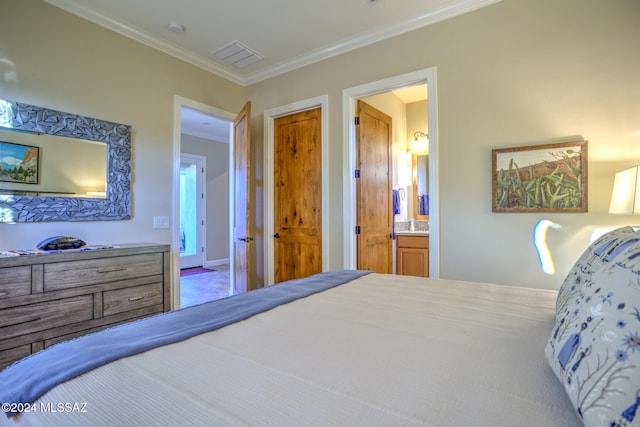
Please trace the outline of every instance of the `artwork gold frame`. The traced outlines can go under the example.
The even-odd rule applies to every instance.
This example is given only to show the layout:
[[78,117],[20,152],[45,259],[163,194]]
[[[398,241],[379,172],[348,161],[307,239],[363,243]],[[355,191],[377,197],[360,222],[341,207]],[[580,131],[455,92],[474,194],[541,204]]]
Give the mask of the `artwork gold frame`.
[[557,143],[492,150],[492,208],[493,212],[587,212],[587,141]]

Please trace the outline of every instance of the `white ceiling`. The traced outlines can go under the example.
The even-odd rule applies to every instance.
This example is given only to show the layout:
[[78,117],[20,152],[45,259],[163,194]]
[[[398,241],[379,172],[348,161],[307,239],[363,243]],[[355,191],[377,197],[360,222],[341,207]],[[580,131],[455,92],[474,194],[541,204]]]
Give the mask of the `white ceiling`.
[[[247,85],[375,42],[496,3],[501,0],[327,0],[321,1],[301,0],[55,0],[45,0],[46,2],[242,85]],[[214,52],[237,41],[264,58],[240,69],[213,56]],[[185,28],[183,33],[171,32],[170,24],[177,24]]]
[[217,118],[197,110],[186,107],[182,107],[181,112],[181,133],[220,142],[229,143],[230,137],[231,126],[229,121]]

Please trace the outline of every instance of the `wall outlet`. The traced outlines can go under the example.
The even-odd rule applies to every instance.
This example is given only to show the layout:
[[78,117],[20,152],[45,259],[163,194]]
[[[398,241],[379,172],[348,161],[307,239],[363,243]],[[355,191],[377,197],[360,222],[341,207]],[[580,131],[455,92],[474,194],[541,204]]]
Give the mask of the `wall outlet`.
[[153,228],[156,229],[165,229],[169,228],[169,217],[167,216],[154,216],[153,219]]

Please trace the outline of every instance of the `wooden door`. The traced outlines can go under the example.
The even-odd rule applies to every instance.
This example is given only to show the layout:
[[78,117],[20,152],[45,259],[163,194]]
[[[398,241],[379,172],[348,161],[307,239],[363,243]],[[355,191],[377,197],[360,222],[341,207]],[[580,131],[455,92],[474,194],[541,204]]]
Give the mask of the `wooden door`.
[[276,283],[296,278],[305,277],[322,271],[322,180],[321,133],[321,109],[317,108],[274,119],[274,279]]
[[356,199],[357,211],[356,215],[357,225],[357,269],[370,270],[379,273],[392,273],[393,252],[392,237],[392,193],[391,170],[392,118],[360,100],[357,103],[357,115],[360,123],[356,126]]
[[234,135],[233,139],[234,167],[233,173],[234,187],[234,214],[232,219],[234,264],[232,267],[234,271],[234,293],[242,293],[256,288],[249,282],[250,260],[250,245],[253,240],[249,235],[248,227],[250,212],[249,187],[250,171],[250,124],[251,102],[247,103],[234,120]]

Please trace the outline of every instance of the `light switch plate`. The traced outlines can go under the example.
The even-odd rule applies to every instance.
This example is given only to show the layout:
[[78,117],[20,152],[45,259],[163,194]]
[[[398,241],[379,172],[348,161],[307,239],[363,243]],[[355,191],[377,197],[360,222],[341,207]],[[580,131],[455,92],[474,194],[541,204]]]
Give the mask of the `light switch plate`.
[[158,229],[165,229],[169,228],[169,217],[167,216],[154,216],[153,219],[153,228]]

